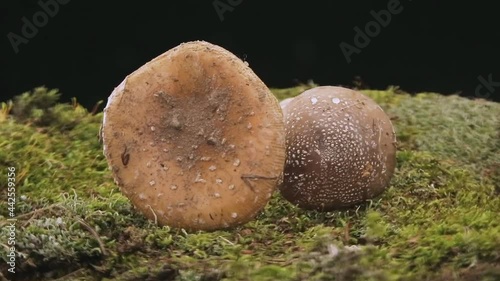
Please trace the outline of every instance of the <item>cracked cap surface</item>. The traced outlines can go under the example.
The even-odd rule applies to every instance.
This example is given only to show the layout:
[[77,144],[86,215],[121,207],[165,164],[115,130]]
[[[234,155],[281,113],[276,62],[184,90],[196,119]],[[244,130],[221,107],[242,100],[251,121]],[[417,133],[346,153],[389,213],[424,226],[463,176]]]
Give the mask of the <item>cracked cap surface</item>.
[[244,62],[225,49],[207,42],[197,41],[181,44],[152,60],[128,76],[111,94],[104,112],[102,134],[105,155],[121,190],[144,215],[160,224],[191,230],[212,230],[230,227],[249,221],[266,205],[281,178],[285,158],[283,117],[277,100],[264,84]]

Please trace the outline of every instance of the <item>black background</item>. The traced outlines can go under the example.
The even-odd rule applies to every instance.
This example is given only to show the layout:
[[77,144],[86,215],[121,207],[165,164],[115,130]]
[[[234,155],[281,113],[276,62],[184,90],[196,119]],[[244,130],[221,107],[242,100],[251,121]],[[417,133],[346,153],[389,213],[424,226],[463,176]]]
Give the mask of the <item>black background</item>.
[[[277,1],[220,0],[216,2],[235,6],[222,14],[222,21],[214,6],[215,0],[201,1],[93,1],[71,0],[66,4],[59,4],[59,11],[42,26],[26,44],[20,44],[17,55],[8,38],[9,32],[22,36],[23,16],[33,23],[33,16],[42,9],[37,1],[22,1],[9,0],[1,2],[1,79],[0,91],[2,100],[41,85],[61,90],[64,102],[73,97],[89,109],[99,100],[105,100],[111,92],[125,77],[143,64],[169,49],[185,41],[204,40],[220,45],[249,62],[250,66],[269,87],[289,87],[311,80],[321,85],[340,85],[351,87],[357,76],[370,88],[383,89],[391,85],[398,85],[403,90],[410,92],[432,91],[447,94],[459,93],[464,96],[474,97],[476,87],[480,85],[479,76],[500,82],[500,29],[498,9],[492,4],[483,4],[478,1],[435,1],[401,0],[402,13],[392,15],[391,22],[378,33],[360,53],[351,55],[352,62],[348,63],[339,46],[342,41],[354,46],[355,26],[363,29],[373,18],[370,12],[386,9],[389,1]],[[496,86],[492,91],[481,90],[483,97],[499,101],[500,87]]]

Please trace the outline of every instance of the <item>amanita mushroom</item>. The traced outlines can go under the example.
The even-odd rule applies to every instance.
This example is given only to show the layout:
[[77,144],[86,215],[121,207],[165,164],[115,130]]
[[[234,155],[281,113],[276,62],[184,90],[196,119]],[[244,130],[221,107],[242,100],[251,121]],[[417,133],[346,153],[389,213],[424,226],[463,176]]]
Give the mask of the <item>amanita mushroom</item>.
[[223,48],[203,41],[183,43],[149,62],[128,76],[111,94],[104,112],[102,135],[105,155],[114,175],[115,182],[141,213],[159,224],[189,230],[212,230],[230,227],[248,222],[266,205],[281,178],[285,157],[283,117],[277,100],[265,85],[243,61]]
[[283,113],[285,115],[286,108],[288,105],[293,99],[294,98],[288,98],[281,100],[280,103],[279,103]]
[[389,118],[373,100],[356,91],[340,87],[322,86],[305,91],[287,104],[284,114],[286,137],[286,158],[283,182],[280,187],[281,194],[286,199],[302,208],[326,211],[348,207],[381,194],[390,181],[395,168],[396,141],[393,127]]

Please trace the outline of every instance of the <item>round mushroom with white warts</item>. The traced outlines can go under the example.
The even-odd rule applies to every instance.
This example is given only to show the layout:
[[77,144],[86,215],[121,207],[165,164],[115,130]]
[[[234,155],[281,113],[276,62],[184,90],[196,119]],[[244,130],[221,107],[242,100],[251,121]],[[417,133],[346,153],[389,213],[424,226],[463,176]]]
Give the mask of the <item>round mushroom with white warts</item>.
[[281,179],[285,157],[283,117],[277,100],[265,85],[243,61],[223,48],[203,41],[195,41],[181,44],[152,60],[128,76],[111,94],[104,112],[102,131],[104,152],[117,184],[137,209],[147,217],[159,224],[189,230],[213,230],[231,227],[248,222],[265,206]]
[[286,108],[288,105],[293,99],[294,98],[287,98],[280,101],[280,106],[282,110],[284,115],[285,115]]
[[394,171],[396,162],[396,142],[394,129],[389,118],[376,102],[361,93],[347,88],[330,86],[322,86],[305,91],[287,104],[284,114],[286,141],[286,157],[283,182],[280,186],[280,192],[284,198],[302,208],[323,211],[345,208],[375,197],[383,192],[389,183]]

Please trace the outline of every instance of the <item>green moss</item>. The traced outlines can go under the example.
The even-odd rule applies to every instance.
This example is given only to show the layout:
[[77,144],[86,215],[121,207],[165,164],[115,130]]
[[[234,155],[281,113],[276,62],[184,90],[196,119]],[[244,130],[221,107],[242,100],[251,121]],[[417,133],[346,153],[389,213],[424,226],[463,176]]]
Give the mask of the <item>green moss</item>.
[[411,97],[407,94],[392,94],[393,99],[381,96],[380,91],[363,91],[369,96],[373,97],[389,114],[395,118],[394,122],[397,129],[397,136],[400,143],[400,148],[430,152],[437,157],[451,161],[456,165],[465,166],[472,172],[476,173],[479,178],[487,179],[498,178],[500,158],[500,104],[481,100],[471,100],[455,96],[446,97],[433,93],[421,93]]
[[[103,113],[89,113],[73,100],[71,104],[58,103],[58,91],[39,88],[3,103],[0,113],[0,237],[7,237],[6,168],[16,166],[17,204],[17,280],[24,280],[165,280],[472,280],[498,280],[500,276],[500,173],[500,104],[478,100],[469,100],[455,96],[444,97],[431,93],[411,95],[393,87],[383,91],[365,90],[393,119],[398,139],[397,168],[390,186],[380,197],[348,210],[323,213],[302,210],[288,203],[277,192],[255,220],[235,229],[223,231],[188,233],[182,230],[160,227],[142,217],[119,191],[112,179],[97,136]],[[280,99],[293,96],[315,85],[311,84],[289,89],[272,89]],[[10,278],[6,263],[1,262],[0,271],[6,278]],[[1,241],[0,254],[6,262],[6,241]]]
[[301,84],[295,87],[291,88],[281,88],[283,89],[273,88],[271,89],[272,93],[280,100],[281,100],[294,97],[298,95],[304,91],[314,87],[319,86],[310,80],[309,82],[305,84]]

